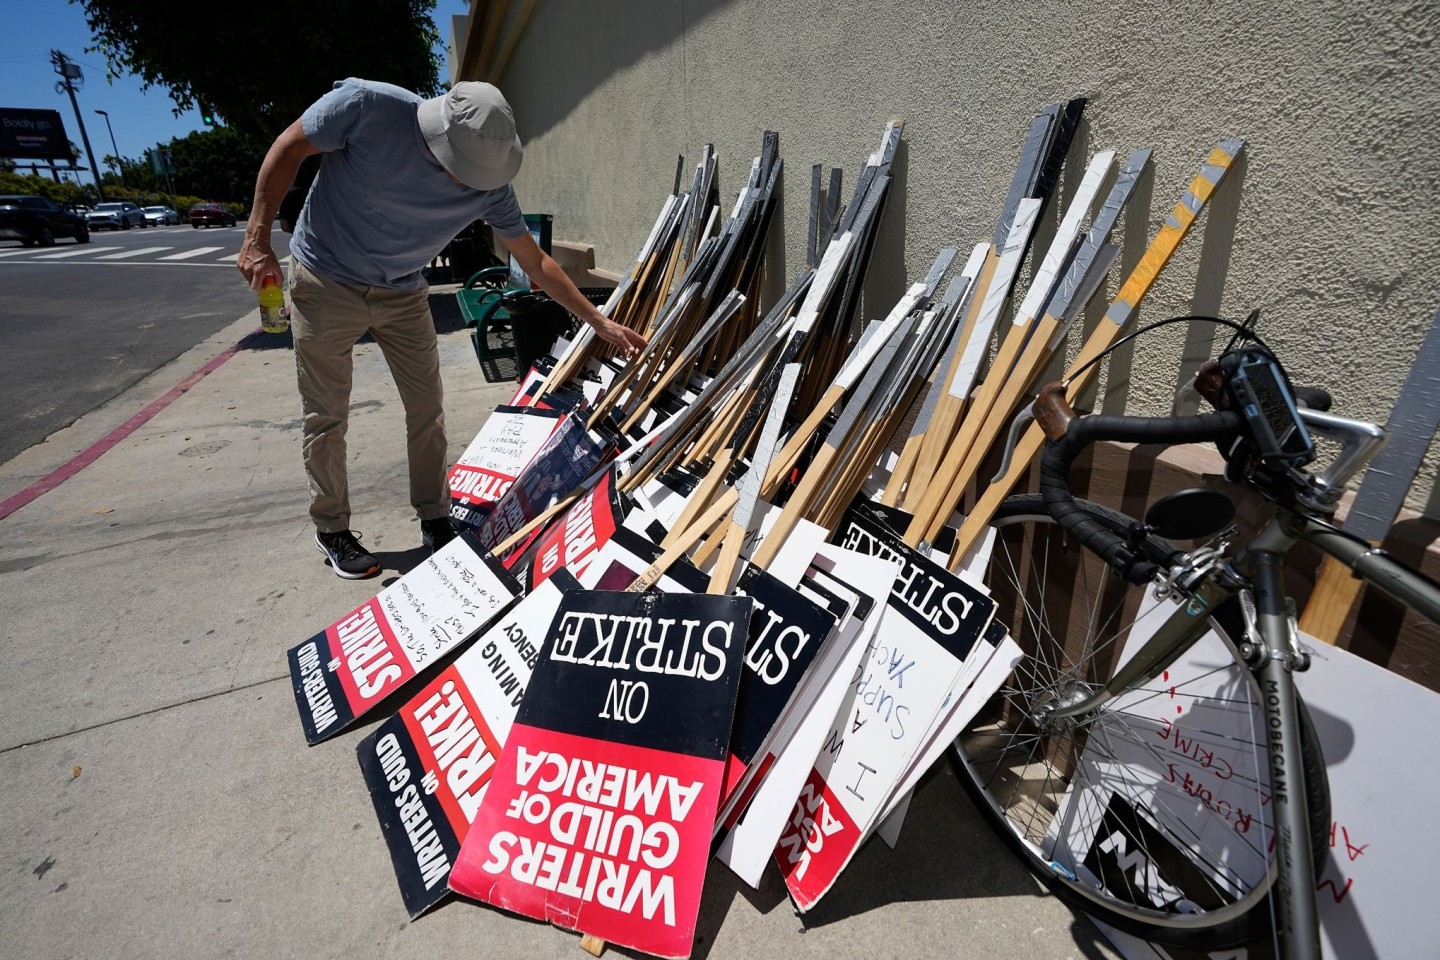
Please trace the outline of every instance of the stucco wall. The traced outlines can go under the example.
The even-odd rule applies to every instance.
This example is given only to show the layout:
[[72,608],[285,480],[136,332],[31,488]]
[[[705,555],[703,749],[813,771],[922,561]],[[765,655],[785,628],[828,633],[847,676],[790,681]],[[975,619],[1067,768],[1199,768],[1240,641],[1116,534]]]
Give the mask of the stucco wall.
[[[1127,218],[1127,258],[1137,256],[1216,140],[1234,135],[1248,139],[1247,161],[1150,294],[1142,321],[1207,308],[1237,319],[1260,306],[1263,334],[1277,347],[1295,379],[1331,388],[1337,411],[1384,421],[1415,351],[1440,302],[1440,134],[1440,3],[1271,2],[1190,4],[964,3],[887,0],[834,4],[780,0],[541,1],[500,83],[515,107],[528,154],[516,186],[527,210],[554,212],[556,237],[594,242],[600,267],[626,268],[673,181],[676,155],[686,154],[688,167],[707,141],[718,147],[722,200],[731,202],[765,129],[779,130],[788,179],[777,243],[785,282],[802,264],[811,164],[841,165],[850,179],[893,116],[908,121],[896,186],[875,255],[864,313],[881,314],[944,245],[968,247],[991,235],[1029,118],[1047,102],[1087,94],[1085,151],[1155,147],[1155,177],[1147,224]],[[1126,400],[1132,412],[1169,409],[1186,333],[1179,329],[1139,347]],[[1410,503],[1424,510],[1438,467],[1433,451]]]

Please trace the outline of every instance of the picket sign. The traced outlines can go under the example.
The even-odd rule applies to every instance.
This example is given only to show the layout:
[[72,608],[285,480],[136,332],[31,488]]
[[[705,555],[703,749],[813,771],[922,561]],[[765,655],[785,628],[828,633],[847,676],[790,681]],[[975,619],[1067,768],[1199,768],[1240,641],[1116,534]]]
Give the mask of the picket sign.
[[632,512],[628,498],[619,492],[613,464],[593,488],[576,502],[538,538],[534,547],[528,580],[532,590],[558,570],[564,569],[577,576],[584,572],[600,549]]
[[748,598],[577,590],[564,596],[474,823],[449,877],[452,890],[501,908],[660,957],[690,956],[741,672],[752,603]]
[[451,515],[469,526],[478,526],[539,451],[559,423],[562,415],[559,411],[519,406],[499,406],[491,415],[448,474],[447,483],[451,501]]
[[[485,549],[493,549],[572,492],[615,452],[613,436],[587,429],[581,417],[572,414],[565,417],[525,468],[476,529],[476,537]],[[538,528],[530,531],[528,538],[505,555],[504,562],[511,567],[524,555],[525,549],[539,532]]]
[[[1316,890],[1324,956],[1355,960],[1431,956],[1440,940],[1440,920],[1429,884],[1416,881],[1440,856],[1440,836],[1419,826],[1430,821],[1439,784],[1433,764],[1416,761],[1430,754],[1434,730],[1440,727],[1440,696],[1368,661],[1302,633],[1300,638],[1312,661],[1295,679],[1311,715],[1327,767],[1332,808],[1329,855],[1319,857],[1323,866]],[[1255,795],[1254,779],[1246,790],[1225,768],[1223,750],[1211,743],[1196,743],[1187,728],[1191,710],[1203,709],[1208,691],[1195,680],[1208,670],[1203,646],[1188,652],[1170,671],[1191,693],[1182,713],[1174,714],[1171,697],[1150,698],[1143,715],[1156,717],[1154,744],[1121,752],[1128,782],[1170,786],[1163,803],[1150,803],[1141,817],[1186,815],[1188,826],[1209,838],[1215,833],[1235,838],[1234,848],[1266,851],[1272,839],[1266,796],[1260,795],[1261,810],[1243,804]],[[1164,883],[1169,864],[1134,861],[1135,851],[1119,848],[1116,835],[1102,832],[1114,801],[1085,795],[1074,788],[1063,800],[1057,822],[1066,822],[1068,845],[1079,851],[1081,869],[1117,860]],[[1198,960],[1206,954],[1157,946],[1101,927],[1129,960]],[[1275,956],[1269,940],[1225,953],[1241,960]],[[1178,808],[1171,780],[1177,780],[1193,801],[1193,811]],[[1125,655],[1133,652],[1150,634],[1132,631]],[[1103,762],[1088,749],[1080,761],[1096,772]],[[1248,866],[1252,880],[1263,867],[1256,859],[1244,864],[1237,856],[1235,867]],[[1213,680],[1209,696],[1226,694]]]
[[489,624],[522,592],[520,584],[466,532],[341,619],[287,652],[293,690],[307,742],[313,745],[344,730],[432,664]]
[[838,624],[838,617],[823,606],[756,567],[747,564],[734,593],[751,598],[754,605],[743,659],[745,667],[741,678],[734,724],[730,737],[724,788],[720,798],[722,805],[743,783],[760,751]]
[[447,878],[476,814],[540,654],[541,646],[564,594],[581,588],[568,571],[558,570],[502,616],[451,664],[357,746],[357,756],[388,846],[403,899],[412,920],[448,896]]
[[[1021,652],[1001,622],[992,618],[973,654],[966,658],[965,665],[948,692],[934,722],[926,732],[920,752],[904,773],[884,805],[881,820],[874,829],[881,834],[887,845],[893,848],[897,842],[911,795],[918,782],[1005,681],[1021,658]],[[995,536],[993,529],[961,567],[960,575],[974,585],[980,585],[989,563]],[[944,563],[946,557],[935,557],[937,563]]]
[[765,866],[771,861],[778,840],[856,670],[878,628],[899,566],[886,558],[866,555],[824,543],[813,556],[812,574],[834,593],[847,598],[849,608],[769,736],[756,755],[762,759],[752,765],[757,782],[737,790],[720,819],[726,832],[716,856],[750,886],[758,889]]
[[862,501],[846,514],[834,538],[845,547],[897,561],[902,565],[886,603],[885,617],[849,687],[774,852],[790,894],[800,913],[810,910],[830,888],[882,814],[886,802],[925,743],[925,735],[946,703],[946,696],[974,660],[994,652],[980,642],[996,606],[982,588],[952,573],[905,545],[898,535],[868,513]]

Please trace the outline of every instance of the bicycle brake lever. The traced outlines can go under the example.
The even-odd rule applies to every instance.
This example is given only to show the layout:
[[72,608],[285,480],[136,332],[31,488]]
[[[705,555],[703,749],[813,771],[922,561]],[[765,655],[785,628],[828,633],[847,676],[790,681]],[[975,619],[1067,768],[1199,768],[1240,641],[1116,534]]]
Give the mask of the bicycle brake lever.
[[1011,423],[1006,441],[1002,461],[996,474],[991,480],[992,484],[1002,479],[1008,472],[1014,452],[1024,428],[1035,419],[1034,406],[1033,401],[1018,411]]

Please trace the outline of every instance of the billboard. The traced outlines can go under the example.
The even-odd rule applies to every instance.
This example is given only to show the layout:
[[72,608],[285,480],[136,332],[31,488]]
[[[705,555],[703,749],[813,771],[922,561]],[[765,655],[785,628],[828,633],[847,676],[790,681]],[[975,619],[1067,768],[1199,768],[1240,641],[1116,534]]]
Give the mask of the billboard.
[[59,111],[12,108],[0,108],[0,157],[15,159],[69,159],[73,156]]

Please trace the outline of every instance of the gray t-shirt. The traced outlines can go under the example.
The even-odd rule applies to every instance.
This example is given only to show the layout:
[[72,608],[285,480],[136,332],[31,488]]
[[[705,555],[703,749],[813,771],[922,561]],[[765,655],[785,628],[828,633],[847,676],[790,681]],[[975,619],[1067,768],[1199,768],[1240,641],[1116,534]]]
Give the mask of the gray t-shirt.
[[402,289],[422,289],[427,285],[419,272],[460,231],[477,219],[485,219],[504,237],[518,237],[527,231],[512,186],[482,192],[454,182],[424,144],[417,117],[420,96],[394,85],[351,78],[338,83],[304,112],[301,119],[305,137],[325,154],[289,244],[297,260],[317,274],[344,283]]

